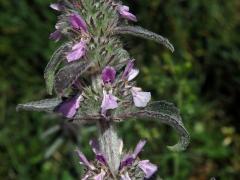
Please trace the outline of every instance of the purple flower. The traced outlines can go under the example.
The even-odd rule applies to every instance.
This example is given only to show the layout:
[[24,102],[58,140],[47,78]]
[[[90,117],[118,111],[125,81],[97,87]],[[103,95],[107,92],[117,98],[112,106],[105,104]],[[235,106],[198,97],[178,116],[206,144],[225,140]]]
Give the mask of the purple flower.
[[96,168],[91,164],[90,163],[85,156],[81,151],[77,149],[76,152],[80,160],[80,164],[82,164],[88,167],[89,169],[93,170]]
[[51,8],[57,11],[61,11],[64,10],[65,6],[61,3],[52,3],[50,6]]
[[123,159],[121,161],[119,169],[121,170],[122,168],[130,165],[134,162],[135,159],[133,158],[132,154],[128,154],[124,155]]
[[135,160],[138,155],[142,150],[146,143],[146,140],[140,140],[137,145],[132,155]]
[[102,110],[101,109],[101,113],[103,116],[107,116],[106,115],[107,110],[114,109],[118,107],[117,99],[119,99],[111,94],[113,93],[111,93],[107,94],[106,91],[103,91],[103,98],[101,106]]
[[141,160],[143,161],[139,161],[138,165],[140,169],[144,172],[145,176],[146,179],[147,177],[147,179],[151,177],[157,170],[158,169],[156,165],[152,164],[149,160]]
[[149,92],[142,92],[142,89],[137,87],[132,87],[131,91],[132,93],[134,103],[136,107],[146,107],[148,103],[151,99],[151,93]]
[[[138,155],[142,150],[146,142],[145,140],[141,140],[137,145],[133,153],[129,155],[125,155],[121,162],[119,170],[120,168],[120,170],[124,167],[132,165],[133,163],[136,159]],[[143,161],[139,161],[138,164],[139,168],[144,172],[145,176],[145,178],[150,178],[157,170],[157,166],[149,162],[149,160],[141,160]],[[122,180],[130,180],[127,178],[129,178],[128,174],[126,174],[121,176]]]
[[129,175],[127,171],[126,173],[121,175],[121,180],[131,180],[131,177],[130,179]]
[[68,52],[67,57],[68,62],[69,62],[75,61],[81,58],[85,55],[86,51],[86,42],[84,41],[80,41],[80,42],[76,44],[72,47],[72,51]]
[[[149,178],[157,171],[157,166],[153,164],[148,160],[141,160],[141,161],[137,159],[138,154],[140,153],[146,143],[146,141],[144,140],[140,140],[132,154],[124,156],[127,157],[121,161],[121,164],[118,172],[117,173],[121,178],[119,179],[124,180],[131,180],[131,178],[129,175],[129,169],[132,168],[139,168],[143,171],[144,175],[144,177],[148,179]],[[105,177],[106,179],[106,174],[110,173],[109,167],[106,163],[102,163],[97,157],[96,159],[98,162],[93,161],[92,163],[87,160],[87,159],[81,151],[77,150],[76,151],[80,160],[80,164],[86,165],[87,169],[85,176],[81,179],[84,180],[90,179],[97,180],[104,180]],[[104,154],[100,150],[98,142],[94,140],[90,141],[90,143],[95,154]],[[127,161],[130,163],[128,163],[121,167],[121,165],[123,165],[123,161]],[[128,167],[128,168],[121,169],[124,167]],[[99,170],[101,170],[100,174]],[[103,157],[105,156],[100,155]],[[101,164],[97,163],[100,162]],[[133,162],[136,161],[136,163]]]
[[121,16],[126,19],[136,22],[137,20],[136,16],[133,14],[129,12],[129,7],[128,6],[120,5],[122,6],[118,6],[118,11]]
[[104,83],[105,84],[109,83],[113,83],[115,79],[116,75],[116,70],[112,67],[108,66],[104,68],[102,72],[102,79]]
[[58,30],[55,31],[49,35],[51,36],[48,38],[57,42],[62,38],[62,33]]
[[69,118],[73,118],[77,111],[80,106],[80,102],[84,100],[83,99],[82,95],[77,95],[79,96],[74,96],[74,97],[63,102],[57,107],[56,111],[60,113],[65,117]]
[[137,69],[132,68],[134,67],[134,60],[129,60],[129,61],[126,67],[122,76],[122,79],[129,81],[133,80],[139,73],[139,70]]
[[76,14],[71,14],[69,20],[73,28],[78,30],[80,29],[84,31],[85,32],[87,32],[87,25],[83,18],[78,14],[74,13]]
[[95,153],[96,157],[97,160],[104,165],[107,165],[107,163],[106,159],[103,154],[100,150],[100,148],[98,142],[95,140],[91,140],[89,143],[92,147],[93,152]]
[[128,154],[124,156],[120,164],[120,170],[124,167],[131,165],[135,160],[140,152],[141,152],[143,148],[146,143],[146,141],[145,140],[141,140],[137,145],[133,153],[132,154]]
[[134,79],[139,73],[139,70],[137,69],[132,69],[129,74],[128,77],[128,81],[130,81]]

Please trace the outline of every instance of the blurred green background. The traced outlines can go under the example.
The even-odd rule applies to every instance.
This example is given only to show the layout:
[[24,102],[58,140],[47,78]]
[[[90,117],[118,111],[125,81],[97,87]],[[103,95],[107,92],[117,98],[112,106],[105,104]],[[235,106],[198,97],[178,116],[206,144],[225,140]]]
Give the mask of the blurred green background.
[[[137,143],[140,138],[145,138],[149,141],[141,158],[148,158],[159,166],[158,177],[174,180],[180,179],[203,180],[213,177],[217,179],[240,179],[240,111],[239,107],[240,91],[240,0],[234,0],[141,0],[125,1],[139,18],[138,24],[166,36],[174,45],[176,50],[174,55],[166,49],[152,42],[130,37],[124,38],[126,47],[137,60],[137,65],[142,70],[138,82],[144,89],[152,91],[154,99],[163,99],[174,102],[181,110],[184,122],[191,135],[191,144],[185,152],[175,153],[168,151],[166,146],[173,144],[177,141],[177,136],[173,129],[162,124],[132,121],[120,125],[119,130],[128,148]],[[49,33],[53,31],[56,20],[56,13],[49,9],[50,0],[0,0],[0,53],[1,57],[0,74],[0,179],[58,179],[67,180],[76,179],[81,173],[81,169],[73,152],[76,140],[74,133],[69,133],[69,125],[54,117],[41,113],[24,112],[18,113],[14,110],[17,103],[47,98],[43,76],[43,70],[55,48],[59,45],[48,40]],[[82,150],[87,154],[89,158],[94,156],[88,146],[89,139],[95,136],[95,128],[90,126],[77,129]],[[53,126],[57,132],[47,136],[44,132]],[[54,125],[61,124],[60,129]]]

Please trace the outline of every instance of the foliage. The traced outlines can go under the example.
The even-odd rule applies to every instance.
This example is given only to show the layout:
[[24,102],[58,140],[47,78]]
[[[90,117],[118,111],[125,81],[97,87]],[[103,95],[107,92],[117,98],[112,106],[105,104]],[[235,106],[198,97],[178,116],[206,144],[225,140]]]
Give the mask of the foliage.
[[[239,0],[221,1],[216,0],[208,1],[178,1],[172,0],[164,1],[158,0],[152,1],[142,0],[128,2],[137,15],[141,26],[150,27],[154,31],[168,37],[175,47],[175,51],[173,55],[157,44],[133,38],[134,43],[126,44],[125,47],[134,47],[131,53],[138,61],[138,65],[142,71],[139,82],[144,88],[154,92],[154,97],[168,97],[168,101],[173,101],[180,107],[184,122],[190,132],[192,140],[190,146],[186,152],[180,154],[170,152],[165,146],[176,142],[176,135],[166,126],[153,124],[149,122],[120,124],[124,141],[135,145],[139,136],[148,139],[149,144],[142,155],[148,157],[159,165],[159,175],[165,179],[208,179],[212,177],[218,177],[222,179],[236,179],[240,170],[240,160],[238,155],[240,150],[240,135],[239,114],[237,100],[240,90],[239,63],[240,47],[239,29],[240,23],[238,10],[240,6]],[[41,113],[24,113],[20,115],[15,112],[15,106],[20,102],[47,98],[42,77],[44,69],[56,45],[47,40],[49,33],[53,31],[52,27],[56,21],[55,16],[49,8],[49,0],[39,0],[5,1],[1,0],[0,5],[0,29],[1,33],[0,42],[1,63],[0,70],[0,123],[1,127],[0,136],[0,158],[2,163],[0,169],[0,177],[10,179],[73,179],[80,174],[78,168],[73,168],[73,155],[69,153],[73,146],[75,137],[65,131],[65,126],[61,126],[62,130],[52,134],[47,138],[41,139],[42,133],[60,121],[54,117],[45,115]],[[89,136],[94,134],[92,127],[80,128],[81,134],[81,146],[86,153],[90,153],[87,147]],[[44,159],[44,155],[47,150],[60,136],[63,140],[63,145],[48,159]],[[78,167],[77,162],[74,167]]]

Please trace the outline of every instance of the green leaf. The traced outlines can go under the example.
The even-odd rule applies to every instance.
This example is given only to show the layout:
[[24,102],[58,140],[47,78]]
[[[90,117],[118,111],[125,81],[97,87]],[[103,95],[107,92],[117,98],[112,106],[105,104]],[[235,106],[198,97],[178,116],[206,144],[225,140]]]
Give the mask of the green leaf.
[[16,109],[18,110],[16,111],[23,110],[29,111],[48,112],[53,112],[56,107],[62,102],[62,100],[58,98],[54,98],[52,99],[46,99],[38,101],[31,102],[24,104],[19,104]]
[[63,60],[64,58],[64,56],[63,56],[66,49],[69,45],[69,43],[66,43],[61,46],[55,51],[46,67],[44,72],[44,76],[46,83],[47,92],[51,95],[52,95],[54,81],[55,75],[55,73],[57,69]]
[[173,52],[174,52],[174,46],[170,43],[168,39],[162,36],[150,31],[139,26],[121,26],[119,27],[118,27],[114,30],[114,34],[127,34],[143,38],[155,41],[156,42],[163,45],[169,49]]
[[169,125],[175,129],[180,136],[179,142],[176,145],[172,146],[168,146],[169,149],[173,151],[180,151],[185,150],[188,145],[190,141],[189,133],[188,133],[183,124],[182,121],[178,108],[177,108],[171,103],[164,101],[157,101],[149,104],[147,107],[140,109],[135,108],[129,111],[124,111],[128,113],[124,113],[120,114],[113,118],[113,119],[120,120],[118,119],[135,118],[145,119],[157,121]]
[[51,157],[57,150],[62,144],[63,146],[64,140],[64,139],[60,137],[61,138],[59,138],[56,140],[54,142],[46,151],[44,155],[45,159],[47,159]]
[[92,64],[84,60],[79,60],[79,61],[71,63],[67,65],[59,70],[55,77],[54,84],[54,88],[57,94],[63,94],[65,90],[71,86],[77,78],[87,71],[88,69],[91,65]]
[[56,125],[48,129],[41,134],[41,139],[43,139],[43,140],[49,136],[59,131],[60,129],[61,131],[61,129],[60,125]]

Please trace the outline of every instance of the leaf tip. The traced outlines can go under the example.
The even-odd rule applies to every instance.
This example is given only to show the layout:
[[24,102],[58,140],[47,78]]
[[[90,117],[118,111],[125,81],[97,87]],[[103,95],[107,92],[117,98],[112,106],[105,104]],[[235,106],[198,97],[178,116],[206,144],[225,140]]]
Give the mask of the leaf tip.
[[21,109],[21,104],[18,104],[16,107],[16,111],[19,112]]

